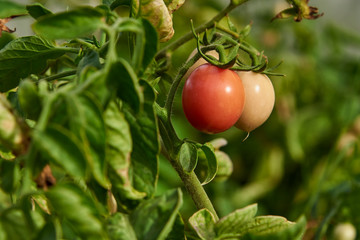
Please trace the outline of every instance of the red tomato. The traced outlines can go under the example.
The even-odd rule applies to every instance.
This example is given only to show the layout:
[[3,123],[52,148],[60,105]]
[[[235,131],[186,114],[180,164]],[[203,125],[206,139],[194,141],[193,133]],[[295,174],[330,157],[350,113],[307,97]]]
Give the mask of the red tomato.
[[195,69],[190,75],[185,83],[182,94],[182,99],[183,109],[186,116],[191,125],[202,132],[211,133],[217,133],[225,131],[235,124],[242,112],[244,107],[245,97],[243,84],[239,77],[234,71],[217,67],[210,64],[204,64]]

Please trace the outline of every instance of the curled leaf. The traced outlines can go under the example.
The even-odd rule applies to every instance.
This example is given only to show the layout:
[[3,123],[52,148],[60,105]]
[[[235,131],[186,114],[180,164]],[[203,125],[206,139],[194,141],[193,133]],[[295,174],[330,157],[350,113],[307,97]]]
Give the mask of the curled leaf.
[[151,1],[142,1],[141,6],[141,16],[150,21],[157,31],[159,35],[160,42],[165,42],[171,39],[174,34],[173,24],[172,17],[172,13],[180,7],[184,2],[184,0],[153,0]]
[[0,20],[0,38],[2,35],[2,31],[6,32],[11,33],[15,32],[16,29],[12,30],[8,28],[5,24],[17,16],[12,16],[7,18],[1,19]]

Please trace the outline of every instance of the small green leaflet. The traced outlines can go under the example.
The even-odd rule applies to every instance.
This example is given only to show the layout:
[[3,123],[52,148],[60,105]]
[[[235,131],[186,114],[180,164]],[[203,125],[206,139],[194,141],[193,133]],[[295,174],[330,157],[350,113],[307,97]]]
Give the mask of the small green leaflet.
[[201,209],[190,217],[189,222],[199,237],[204,240],[212,239],[216,239],[215,226],[215,219],[212,213],[206,209]]

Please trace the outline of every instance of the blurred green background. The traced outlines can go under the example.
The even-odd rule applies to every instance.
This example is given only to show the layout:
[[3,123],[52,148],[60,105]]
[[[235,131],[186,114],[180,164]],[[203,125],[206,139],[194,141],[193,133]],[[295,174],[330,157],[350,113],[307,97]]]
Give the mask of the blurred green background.
[[[227,153],[233,161],[234,171],[226,182],[212,182],[205,187],[221,216],[255,202],[259,204],[259,214],[281,215],[294,221],[303,214],[307,217],[309,230],[303,239],[334,239],[333,232],[337,223],[350,222],[355,226],[360,236],[360,163],[359,146],[360,124],[360,14],[360,0],[311,0],[309,5],[318,7],[320,12],[324,12],[324,16],[316,20],[304,20],[299,23],[291,19],[270,21],[274,15],[288,6],[285,0],[251,0],[231,13],[230,17],[239,29],[253,21],[252,30],[247,40],[268,57],[271,66],[283,61],[277,72],[285,73],[286,77],[271,77],[276,93],[276,103],[272,115],[264,125],[253,131],[245,142],[246,133],[234,128],[218,135],[209,135],[198,132],[187,123],[181,108],[181,89],[178,93],[173,120],[177,131],[180,137],[195,140],[203,143],[218,138],[225,138],[229,143],[220,150]],[[175,36],[170,42],[175,40],[190,30],[190,18],[197,27],[211,18],[219,11],[225,7],[228,1],[212,0],[187,0],[182,8],[174,14]],[[169,188],[182,186],[175,172],[165,160],[161,158],[160,177],[158,187],[159,193]],[[196,45],[193,39],[173,53],[170,75],[174,76]],[[41,2],[54,12],[82,4],[99,4],[100,1],[46,0],[37,2]],[[17,27],[17,36],[32,34],[29,24],[29,19],[15,19],[7,25],[11,28]],[[196,210],[192,202],[185,193],[185,201],[182,211],[187,218]],[[19,1],[27,3],[32,1]]]

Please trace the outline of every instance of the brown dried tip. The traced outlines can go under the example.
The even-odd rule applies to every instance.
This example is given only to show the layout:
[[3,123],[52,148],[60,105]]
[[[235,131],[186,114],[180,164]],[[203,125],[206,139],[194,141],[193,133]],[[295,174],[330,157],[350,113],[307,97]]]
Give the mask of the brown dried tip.
[[272,21],[276,19],[283,19],[291,17],[294,17],[295,22],[299,22],[303,19],[313,20],[318,18],[324,15],[324,13],[320,13],[320,15],[318,8],[314,7],[308,5],[309,0],[302,0],[299,2],[292,1],[293,4],[292,4],[290,8],[284,10],[279,13],[273,18],[270,20]]
[[43,169],[42,171],[36,179],[35,182],[37,183],[37,187],[42,189],[46,190],[50,187],[56,184],[56,180],[52,173],[51,169],[49,165],[46,165]]
[[16,27],[14,30],[9,29],[5,24],[11,20],[17,17],[22,16],[26,16],[23,14],[21,15],[14,15],[7,18],[1,19],[0,20],[0,38],[2,35],[2,31],[10,33],[12,33],[16,31]]

